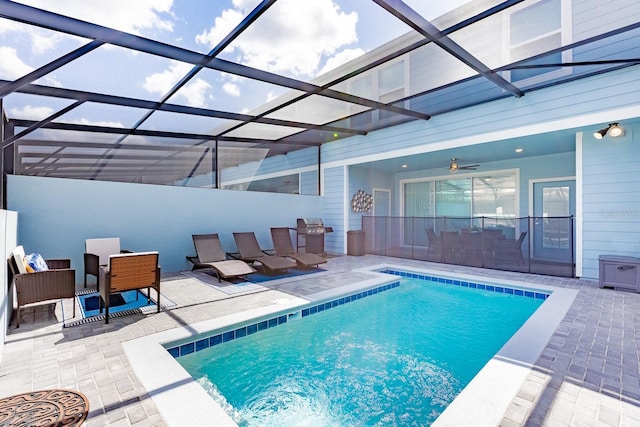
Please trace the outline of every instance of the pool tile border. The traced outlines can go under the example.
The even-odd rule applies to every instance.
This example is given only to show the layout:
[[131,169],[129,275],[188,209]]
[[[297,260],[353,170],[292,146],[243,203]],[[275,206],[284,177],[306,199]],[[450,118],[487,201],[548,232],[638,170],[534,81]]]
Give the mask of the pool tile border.
[[[166,348],[170,355],[177,358],[256,333],[260,331],[287,323],[291,314],[280,315],[245,326],[228,330],[208,337],[199,338],[196,340]],[[409,278],[413,278],[464,287],[544,300],[548,298],[550,293],[522,289],[501,285],[480,283],[400,270],[387,268],[377,271],[380,273]],[[400,286],[400,281],[390,283],[318,304],[302,309],[300,313],[302,318],[354,301]]]
[[[236,339],[251,335],[260,331],[281,325],[288,322],[288,317],[294,314],[284,314],[239,328],[232,329],[207,337],[200,338],[196,340],[167,348],[166,349],[175,359],[196,352]],[[390,283],[325,302],[305,308],[300,311],[302,317],[306,317],[310,315],[322,312],[332,308],[395,288],[401,284],[398,280]]]
[[510,287],[503,285],[478,283],[469,281],[454,279],[411,272],[392,269],[383,269],[378,272],[387,274],[396,275],[401,277],[414,278],[458,286],[507,294],[545,300],[550,296],[550,293],[531,290],[522,289],[514,287]]

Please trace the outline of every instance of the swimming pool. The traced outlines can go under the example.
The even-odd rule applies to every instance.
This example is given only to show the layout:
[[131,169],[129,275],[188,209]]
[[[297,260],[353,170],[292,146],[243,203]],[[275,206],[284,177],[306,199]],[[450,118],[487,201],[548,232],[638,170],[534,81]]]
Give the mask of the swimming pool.
[[298,321],[284,318],[282,323],[264,321],[199,339],[192,348],[190,344],[169,348],[171,352],[184,351],[189,353],[178,357],[178,361],[218,402],[227,407],[231,416],[241,425],[279,426],[408,425],[421,426],[431,424],[460,391],[542,303],[548,294],[502,287],[496,288],[473,282],[457,282],[457,286],[439,278],[429,280],[403,277],[401,281],[360,293],[303,309]]
[[[202,337],[217,335],[241,329],[239,342],[246,338],[242,336],[264,321],[289,322],[289,316],[301,315],[302,309],[336,304],[340,305],[340,299],[357,295],[361,298],[392,282],[387,274],[372,273],[386,269],[400,271],[405,267],[384,265],[361,269],[378,276],[372,279],[302,298],[293,297],[274,301],[271,305],[163,332],[123,343],[125,351],[133,369],[169,425],[209,425],[213,418],[216,425],[236,425],[233,421],[173,358],[167,350],[185,345],[187,350],[193,344],[194,351],[197,345],[202,351]],[[533,290],[524,284],[496,280],[491,284],[493,291],[504,292],[529,292],[535,299],[536,291],[550,296],[525,324],[482,369],[471,382],[435,422],[433,426],[466,425],[471,420],[485,419],[488,425],[496,425],[538,356],[555,330],[575,296],[575,291],[535,285]],[[472,276],[460,274],[453,278],[443,278],[449,285],[470,287],[487,286]],[[420,269],[410,274],[431,274],[442,276],[443,272]]]

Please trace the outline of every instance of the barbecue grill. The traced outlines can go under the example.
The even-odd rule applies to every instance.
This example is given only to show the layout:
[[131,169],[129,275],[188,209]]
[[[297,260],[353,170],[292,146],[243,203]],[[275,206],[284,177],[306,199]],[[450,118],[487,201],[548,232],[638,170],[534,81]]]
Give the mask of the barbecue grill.
[[307,253],[313,253],[325,256],[324,244],[325,234],[333,231],[331,227],[325,227],[321,218],[297,218],[297,241],[298,251],[303,247]]

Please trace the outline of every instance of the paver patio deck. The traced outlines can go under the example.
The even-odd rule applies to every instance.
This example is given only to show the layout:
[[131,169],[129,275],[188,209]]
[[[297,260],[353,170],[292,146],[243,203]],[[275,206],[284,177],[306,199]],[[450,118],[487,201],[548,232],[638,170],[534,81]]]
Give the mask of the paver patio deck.
[[[579,293],[567,314],[533,367],[531,373],[503,416],[501,426],[640,426],[640,348],[638,340],[640,329],[640,294],[599,288],[595,281],[540,276],[367,255],[360,257],[347,256],[331,258],[324,266],[328,272],[318,277],[303,276],[244,295],[228,295],[193,279],[176,274],[163,278],[162,293],[177,304],[158,313],[136,314],[111,319],[108,325],[97,322],[63,328],[60,303],[53,312],[47,305],[24,309],[20,329],[11,324],[0,363],[0,397],[46,388],[66,388],[79,390],[88,397],[91,404],[86,426],[163,426],[167,425],[131,368],[122,348],[123,342],[158,332],[270,304],[274,300],[291,294],[300,296],[350,284],[366,278],[366,274],[351,269],[386,263],[537,284],[578,289]],[[65,301],[65,313],[71,313],[71,301]]]

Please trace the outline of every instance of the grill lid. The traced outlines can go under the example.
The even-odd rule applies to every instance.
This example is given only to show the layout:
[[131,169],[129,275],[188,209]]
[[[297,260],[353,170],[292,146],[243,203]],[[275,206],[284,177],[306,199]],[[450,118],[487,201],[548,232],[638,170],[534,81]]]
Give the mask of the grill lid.
[[325,229],[324,224],[321,218],[297,218],[297,230],[299,234],[325,234]]

